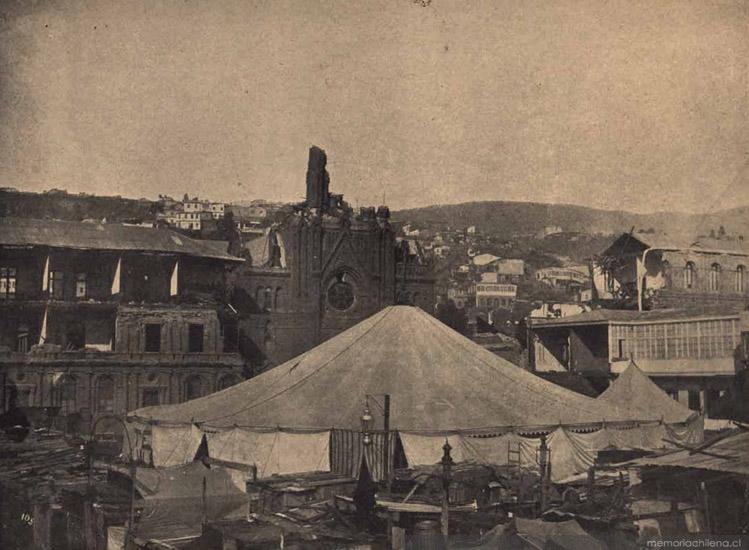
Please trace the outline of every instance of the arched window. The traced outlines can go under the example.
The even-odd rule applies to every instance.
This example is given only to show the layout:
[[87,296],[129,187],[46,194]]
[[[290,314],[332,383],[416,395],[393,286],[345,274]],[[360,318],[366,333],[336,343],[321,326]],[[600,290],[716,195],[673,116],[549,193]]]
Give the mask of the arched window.
[[101,413],[114,411],[114,382],[111,376],[100,376],[96,382],[96,399],[95,403],[96,407],[96,412]]
[[274,308],[275,310],[279,310],[281,306],[281,294],[282,290],[280,286],[275,289],[274,304]]
[[238,383],[240,379],[236,375],[232,374],[226,374],[219,378],[218,383],[218,390],[222,390],[232,386]]
[[68,374],[64,374],[59,378],[54,387],[54,405],[60,407],[59,415],[69,415],[77,411],[76,394],[77,379],[73,376]]
[[711,265],[709,274],[708,283],[708,289],[711,291],[719,291],[719,286],[721,269],[719,264],[715,263]]
[[259,286],[256,290],[255,300],[258,307],[261,310],[265,309],[266,306],[265,301],[265,287]]
[[745,286],[746,272],[746,267],[742,265],[739,265],[736,270],[735,277],[735,291],[738,293],[744,293]]
[[270,287],[266,287],[264,291],[265,296],[264,299],[265,309],[269,311],[273,309],[273,291]]
[[695,264],[692,262],[687,262],[685,266],[684,273],[684,287],[688,289],[693,288],[695,281]]
[[184,386],[184,395],[186,401],[198,398],[204,396],[204,385],[202,377],[198,375],[193,375],[188,377],[185,381]]

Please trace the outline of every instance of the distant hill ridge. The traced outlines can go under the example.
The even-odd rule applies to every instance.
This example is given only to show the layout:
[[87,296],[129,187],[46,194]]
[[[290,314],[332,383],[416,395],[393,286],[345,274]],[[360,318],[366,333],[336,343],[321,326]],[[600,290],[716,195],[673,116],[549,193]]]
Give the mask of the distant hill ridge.
[[634,229],[692,237],[706,235],[723,225],[728,235],[742,235],[749,239],[749,206],[745,206],[703,214],[694,214],[679,212],[661,212],[644,214],[615,210],[606,210],[575,205],[501,201],[487,201],[445,205],[440,205],[393,211],[393,220],[402,222],[406,221],[433,227],[448,225],[455,228],[463,228],[475,225],[480,232],[507,236],[536,233],[550,226],[559,226],[564,232],[598,233],[613,234]]

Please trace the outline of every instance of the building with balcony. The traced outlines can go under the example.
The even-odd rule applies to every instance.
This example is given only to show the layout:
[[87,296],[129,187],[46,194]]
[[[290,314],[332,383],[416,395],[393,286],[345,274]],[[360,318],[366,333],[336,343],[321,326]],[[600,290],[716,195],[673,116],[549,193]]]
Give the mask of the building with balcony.
[[696,307],[719,305],[730,308],[743,309],[749,305],[749,245],[742,239],[718,239],[704,237],[693,239],[658,234],[626,233],[615,240],[598,258],[595,265],[594,282],[598,299],[609,306],[645,309]]
[[530,327],[532,335],[531,366],[537,372],[569,372],[583,375],[601,391],[633,361],[646,374],[665,391],[694,410],[701,410],[711,417],[721,414],[721,401],[741,395],[741,380],[746,367],[746,343],[742,340],[741,313],[731,313],[717,307],[712,311],[706,308],[701,311],[687,310],[656,310],[639,312],[631,310],[595,310],[575,315],[553,319],[532,319]]
[[238,312],[225,300],[227,273],[243,261],[226,253],[227,243],[194,240],[169,230],[119,225],[8,218],[0,218],[0,405],[4,411],[13,408],[45,409],[57,416],[57,421],[86,426],[99,415],[120,414],[147,404],[175,403],[198,397],[242,380],[244,361],[239,352]]
[[481,280],[475,284],[476,307],[483,309],[495,309],[499,308],[511,310],[517,297],[517,285],[503,282],[500,274],[496,272],[481,273]]

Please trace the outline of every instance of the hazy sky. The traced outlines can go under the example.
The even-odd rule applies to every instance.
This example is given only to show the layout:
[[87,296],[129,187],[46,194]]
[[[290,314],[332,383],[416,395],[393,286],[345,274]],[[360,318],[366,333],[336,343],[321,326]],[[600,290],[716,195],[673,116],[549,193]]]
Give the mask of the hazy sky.
[[749,1],[696,1],[434,0],[426,8],[411,0],[271,1],[5,1],[0,4],[0,185],[35,191],[49,188],[137,197],[188,193],[226,201],[254,199],[301,200],[309,145],[316,144],[328,151],[332,190],[343,193],[352,204],[379,204],[384,196],[392,208],[492,199],[561,202],[640,211],[718,209],[749,202],[749,109],[747,67],[749,56]]

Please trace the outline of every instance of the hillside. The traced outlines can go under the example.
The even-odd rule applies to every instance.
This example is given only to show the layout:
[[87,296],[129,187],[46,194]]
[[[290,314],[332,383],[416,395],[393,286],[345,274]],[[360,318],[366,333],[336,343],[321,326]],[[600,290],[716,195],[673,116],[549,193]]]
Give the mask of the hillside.
[[407,221],[426,226],[464,228],[474,224],[481,233],[510,236],[535,233],[547,226],[560,226],[564,232],[598,233],[609,234],[627,231],[634,226],[636,230],[653,230],[657,232],[695,236],[701,234],[709,234],[710,230],[724,226],[728,234],[749,236],[749,205],[703,215],[672,212],[663,212],[643,214],[614,210],[605,210],[573,205],[560,205],[524,202],[489,201],[437,206],[403,210],[393,212],[393,220],[403,222]]
[[15,217],[80,221],[88,218],[101,220],[105,218],[109,221],[142,220],[153,220],[156,203],[149,201],[115,197],[69,194],[61,191],[57,192],[34,193],[2,190],[0,194],[0,217]]

